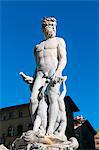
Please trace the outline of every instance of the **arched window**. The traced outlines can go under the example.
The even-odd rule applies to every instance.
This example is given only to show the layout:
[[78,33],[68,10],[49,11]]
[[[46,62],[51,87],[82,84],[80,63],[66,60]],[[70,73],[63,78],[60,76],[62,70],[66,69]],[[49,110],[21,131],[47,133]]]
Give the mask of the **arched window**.
[[23,115],[22,111],[19,111],[19,118],[23,117]]
[[12,119],[13,117],[13,112],[9,112],[9,119]]
[[9,126],[8,129],[8,136],[14,136],[14,130],[12,126]]
[[17,133],[19,136],[22,135],[23,131],[23,126],[22,125],[18,125],[17,128]]

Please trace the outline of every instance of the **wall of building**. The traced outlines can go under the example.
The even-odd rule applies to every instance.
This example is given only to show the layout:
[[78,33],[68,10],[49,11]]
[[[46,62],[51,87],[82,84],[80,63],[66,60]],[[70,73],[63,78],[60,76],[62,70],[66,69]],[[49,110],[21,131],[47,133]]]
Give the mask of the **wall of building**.
[[6,108],[0,109],[0,143],[4,143],[5,145],[6,146],[7,146],[14,141],[15,138],[20,136],[22,132],[26,131],[30,129],[31,129],[32,125],[31,124],[31,119],[29,111],[29,104],[23,104],[25,105],[20,105]]

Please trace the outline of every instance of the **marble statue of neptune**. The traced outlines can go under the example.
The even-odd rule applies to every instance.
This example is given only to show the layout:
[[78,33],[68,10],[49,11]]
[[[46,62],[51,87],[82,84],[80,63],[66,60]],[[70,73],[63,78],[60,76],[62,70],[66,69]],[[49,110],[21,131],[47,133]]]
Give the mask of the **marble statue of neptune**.
[[[48,119],[49,125],[48,124],[47,134],[49,135],[54,133],[55,124],[56,122],[59,110],[59,104],[58,100],[60,95],[60,83],[58,79],[61,78],[62,74],[62,72],[67,62],[66,53],[66,45],[64,39],[57,37],[56,36],[56,20],[54,17],[51,17],[47,18],[43,18],[42,21],[42,31],[45,37],[45,40],[35,46],[34,51],[37,67],[36,77],[34,82],[30,99],[30,105],[31,115],[33,116],[39,104],[38,97],[40,89],[43,86],[44,80],[45,77],[49,79],[50,81],[47,88],[47,92],[49,103],[49,115]],[[64,107],[63,108],[64,110]]]
[[[65,82],[67,78],[67,76],[63,76],[62,73],[67,63],[66,48],[66,44],[63,38],[57,37],[56,36],[56,27],[57,23],[55,17],[44,17],[42,20],[42,31],[45,37],[45,39],[34,47],[34,52],[36,63],[36,73],[34,78],[31,77],[26,75],[22,72],[19,74],[23,77],[24,81],[30,84],[31,93],[30,102],[30,109],[31,117],[33,121],[33,129],[29,131],[28,131],[21,136],[20,140],[27,142],[29,147],[32,145],[35,150],[35,146],[48,147],[52,148],[51,150],[67,149],[72,150],[77,149],[79,144],[75,137],[71,137],[68,142],[65,132],[67,125],[67,120],[65,106],[64,102],[64,98],[66,94],[66,87]],[[62,91],[61,93],[60,87],[62,85]],[[35,120],[34,118],[35,115]]]

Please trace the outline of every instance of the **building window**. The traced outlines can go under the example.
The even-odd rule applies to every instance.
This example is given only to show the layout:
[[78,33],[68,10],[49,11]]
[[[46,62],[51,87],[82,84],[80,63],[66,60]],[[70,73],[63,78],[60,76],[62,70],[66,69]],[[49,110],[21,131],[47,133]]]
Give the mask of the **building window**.
[[19,111],[19,118],[23,117],[23,115],[22,111]]
[[31,122],[28,126],[28,130],[31,130],[33,128],[33,124]]
[[3,116],[3,120],[6,120],[6,116]]
[[18,125],[17,129],[17,133],[19,136],[22,135],[23,131],[23,126],[22,125]]
[[1,115],[0,113],[0,121],[5,120],[6,120],[6,116],[2,113]]
[[2,121],[2,114],[0,114],[0,121]]
[[12,119],[13,117],[13,112],[9,112],[9,119]]
[[5,144],[6,138],[5,137],[5,133],[3,133],[1,139],[0,143],[3,144]]
[[14,130],[12,126],[9,126],[8,129],[8,136],[14,136]]

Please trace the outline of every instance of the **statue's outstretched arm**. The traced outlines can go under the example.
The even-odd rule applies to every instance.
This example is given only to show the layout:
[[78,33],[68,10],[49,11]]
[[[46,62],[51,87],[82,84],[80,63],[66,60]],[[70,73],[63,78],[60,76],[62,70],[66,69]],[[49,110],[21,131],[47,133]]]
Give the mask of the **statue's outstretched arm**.
[[20,72],[19,75],[21,75],[24,81],[29,84],[33,84],[33,79],[34,81],[33,77],[28,76],[22,72]]

